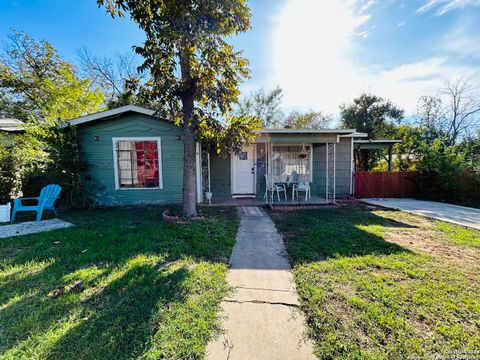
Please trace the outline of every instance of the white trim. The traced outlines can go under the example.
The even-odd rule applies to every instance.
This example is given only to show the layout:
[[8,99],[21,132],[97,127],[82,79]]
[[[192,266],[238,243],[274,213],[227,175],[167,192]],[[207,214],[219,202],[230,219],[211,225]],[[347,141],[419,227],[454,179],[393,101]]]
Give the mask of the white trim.
[[345,138],[364,138],[368,137],[368,135],[367,133],[355,132],[350,134],[344,135],[340,135],[340,137]]
[[[162,165],[163,163],[162,158],[161,141],[161,137],[112,137],[113,158],[114,166],[114,190],[124,191],[135,190],[156,190],[163,189],[163,174]],[[159,179],[159,187],[139,188],[123,188],[119,186],[118,167],[118,162],[116,148],[115,144],[119,141],[157,141],[157,146],[158,156],[157,163],[158,161]]]
[[353,196],[353,186],[354,168],[354,141],[352,137],[351,140],[351,149],[350,168],[350,195]]
[[395,140],[389,139],[381,139],[379,140],[355,140],[353,141],[357,144],[391,144],[402,143],[402,140],[398,139],[393,139]]
[[211,180],[210,178],[211,174],[210,159],[210,152],[207,153],[208,170],[208,192],[211,192]]
[[328,150],[329,152],[328,145],[330,143],[325,143],[326,160],[325,164],[326,164],[326,184],[326,200],[328,203],[329,199],[329,184],[328,167]]
[[124,106],[109,110],[107,110],[84,116],[76,118],[66,121],[60,123],[60,127],[65,127],[69,125],[78,125],[97,120],[118,115],[128,112],[134,112],[150,116],[152,116],[155,114],[155,110],[149,109],[143,107],[131,105]]
[[356,129],[261,129],[258,133],[267,134],[344,134],[346,135],[356,133]]
[[202,203],[203,199],[202,188],[203,190],[202,177],[202,168],[201,153],[202,149],[201,148],[201,144],[197,142],[196,145],[196,176],[197,198],[197,203]]
[[333,163],[333,184],[334,182],[333,189],[333,201],[335,204],[336,200],[336,143],[334,143],[333,146],[333,158],[334,156]]
[[232,194],[232,198],[236,199],[243,198],[256,198],[256,194],[244,194],[246,195],[240,194],[241,195],[237,194]]
[[253,167],[254,171],[254,182],[253,186],[254,192],[253,191],[254,197],[256,197],[257,191],[257,146],[256,144],[252,144],[254,157]]

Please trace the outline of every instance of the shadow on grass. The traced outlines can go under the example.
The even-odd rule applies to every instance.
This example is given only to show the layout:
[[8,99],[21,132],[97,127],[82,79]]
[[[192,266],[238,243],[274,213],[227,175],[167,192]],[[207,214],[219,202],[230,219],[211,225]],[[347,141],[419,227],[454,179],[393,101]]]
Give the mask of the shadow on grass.
[[339,209],[331,209],[309,210],[286,214],[274,213],[272,215],[278,229],[282,234],[289,254],[294,265],[298,263],[313,262],[330,258],[361,256],[371,254],[390,254],[411,251],[401,246],[385,241],[382,235],[383,228],[412,228],[411,225],[378,216],[363,207],[347,207]]
[[161,213],[165,208],[114,209],[64,213],[64,219],[76,223],[77,227],[45,233],[5,239],[0,243],[0,270],[5,274],[0,281],[0,354],[17,358],[25,357],[38,345],[46,358],[107,359],[131,358],[143,353],[155,330],[151,320],[158,310],[183,301],[188,292],[183,284],[189,281],[191,261],[206,261],[212,264],[226,264],[235,240],[237,222],[234,210],[226,209],[220,211],[208,210],[206,220],[183,225],[168,224],[161,221]]

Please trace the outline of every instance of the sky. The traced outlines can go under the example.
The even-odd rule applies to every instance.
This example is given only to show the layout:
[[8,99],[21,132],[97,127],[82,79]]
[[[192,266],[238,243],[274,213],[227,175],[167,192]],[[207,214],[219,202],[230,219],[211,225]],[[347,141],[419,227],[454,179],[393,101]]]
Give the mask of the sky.
[[[252,30],[230,41],[250,60],[251,78],[240,87],[243,97],[262,87],[266,92],[279,85],[283,90],[283,105],[285,110],[321,110],[330,114],[338,114],[339,106],[350,101],[364,91],[373,93],[388,99],[406,110],[407,114],[413,113],[419,96],[437,93],[446,81],[461,77],[467,78],[480,85],[480,0],[249,0],[252,11]],[[78,50],[85,47],[95,56],[113,56],[132,51],[132,46],[142,43],[143,34],[130,19],[113,19],[97,6],[95,0],[0,0],[0,46],[7,44],[10,27],[23,31],[38,39],[46,39],[69,61],[78,63]]]

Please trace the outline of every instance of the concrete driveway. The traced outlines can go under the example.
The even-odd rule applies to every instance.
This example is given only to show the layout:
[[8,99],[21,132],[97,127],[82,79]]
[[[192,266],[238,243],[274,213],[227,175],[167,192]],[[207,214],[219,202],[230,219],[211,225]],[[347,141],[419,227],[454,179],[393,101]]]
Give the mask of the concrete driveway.
[[414,214],[445,221],[480,230],[480,209],[466,207],[450,204],[431,201],[425,201],[407,198],[374,198],[370,199],[361,199],[361,201],[368,204],[406,211]]

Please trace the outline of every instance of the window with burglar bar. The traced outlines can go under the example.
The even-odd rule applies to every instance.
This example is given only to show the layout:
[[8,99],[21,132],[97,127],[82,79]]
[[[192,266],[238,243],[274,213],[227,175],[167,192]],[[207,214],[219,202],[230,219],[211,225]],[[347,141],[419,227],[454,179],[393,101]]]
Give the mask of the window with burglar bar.
[[119,139],[115,140],[116,168],[116,174],[117,188],[161,188],[161,171],[159,154],[160,152],[160,139],[147,140],[141,139]]
[[292,173],[295,172],[298,174],[298,181],[311,181],[311,145],[274,145],[272,149],[272,154],[271,158],[272,164],[272,173],[274,181],[288,181],[291,177]]

